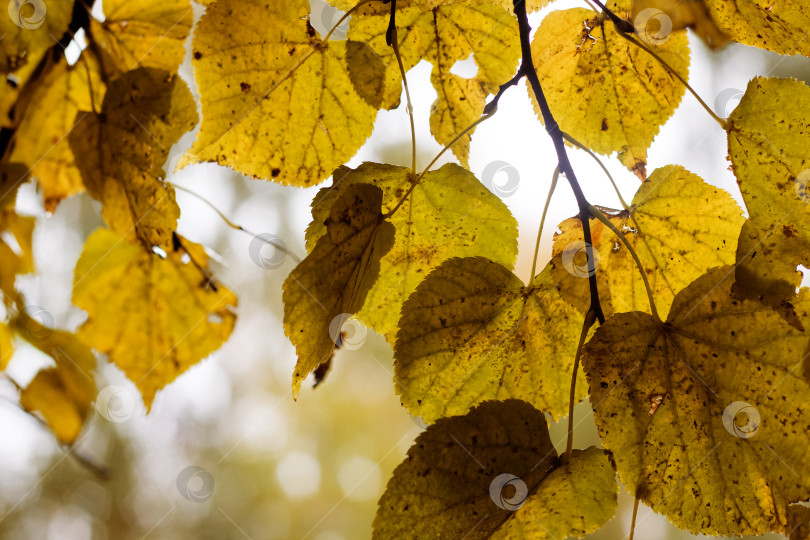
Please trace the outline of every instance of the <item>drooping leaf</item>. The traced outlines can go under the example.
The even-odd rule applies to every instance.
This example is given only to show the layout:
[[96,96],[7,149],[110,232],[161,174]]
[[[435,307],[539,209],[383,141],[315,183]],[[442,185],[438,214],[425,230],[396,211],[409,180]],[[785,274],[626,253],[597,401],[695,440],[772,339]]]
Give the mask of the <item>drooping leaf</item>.
[[[472,1],[438,5],[430,10],[418,5],[397,5],[397,15],[399,46],[404,69],[409,70],[423,59],[432,64],[431,82],[439,94],[431,112],[430,125],[432,134],[440,144],[446,145],[471,124],[481,117],[487,96],[514,76],[520,56],[517,23],[511,11],[487,2]],[[352,18],[348,35],[350,39],[366,42],[384,61],[397,82],[386,87],[394,91],[382,101],[390,109],[401,93],[398,65],[392,49],[386,42],[390,10],[377,7],[368,13]],[[464,78],[450,72],[456,62],[465,60],[472,55],[478,71],[472,78]],[[471,131],[453,145],[452,149],[462,165],[467,166]]]
[[595,417],[604,446],[614,454],[621,481],[655,511],[665,515],[675,526],[710,535],[760,534],[771,531],[786,533],[786,504],[810,497],[810,478],[804,473],[810,450],[810,386],[799,371],[810,341],[807,333],[793,327],[769,307],[755,300],[738,300],[732,296],[733,267],[714,268],[676,296],[667,323],[656,323],[651,316],[638,312],[615,315],[600,328],[586,346],[583,361],[595,409]]
[[[738,237],[743,223],[742,211],[728,193],[706,183],[698,176],[679,166],[669,165],[655,170],[636,192],[628,211],[618,211],[609,216],[614,226],[624,233],[644,267],[660,316],[665,317],[676,294],[710,268],[734,263]],[[611,304],[610,312],[651,311],[642,278],[630,252],[617,236],[601,222],[591,219],[593,245],[598,254],[597,273],[604,273]],[[587,270],[581,220],[575,217],[560,223],[561,233],[556,236],[552,255],[560,257],[562,265],[554,275],[558,280],[587,282]]]
[[108,71],[127,71],[142,67],[158,68],[171,72],[176,72],[185,54],[184,43],[193,25],[193,11],[189,0],[150,0],[135,2],[124,0],[104,0],[102,6],[105,19],[102,23],[92,18],[90,25],[91,37],[105,54],[103,60]]
[[339,334],[345,322],[362,307],[380,272],[380,259],[392,249],[395,231],[394,226],[384,218],[381,209],[383,194],[380,188],[371,185],[357,184],[348,187],[332,205],[325,221],[326,234],[320,237],[308,256],[290,273],[283,285],[284,319],[285,332],[296,347],[298,358],[292,385],[294,398],[298,394],[302,382],[308,374],[330,359],[339,341]]
[[189,152],[194,160],[214,161],[250,175],[296,186],[309,186],[320,183],[338,166],[349,160],[371,134],[376,111],[354,88],[347,64],[348,44],[342,41],[323,42],[308,22],[309,4],[306,0],[289,0],[282,2],[220,0],[210,5],[195,30],[193,62],[201,96],[203,120],[199,134]]
[[[567,465],[560,466],[549,437],[544,416],[525,402],[510,400],[504,402],[486,401],[466,415],[439,420],[418,437],[404,462],[397,467],[380,501],[374,524],[373,538],[469,538],[473,539],[560,538],[580,536],[600,526],[615,513],[617,488],[614,472],[606,453],[594,448],[575,453]],[[573,470],[587,471],[587,475],[572,475]]]
[[76,164],[89,194],[102,203],[104,220],[120,235],[138,238],[147,245],[170,246],[172,233],[176,227],[179,210],[174,198],[174,189],[162,182],[165,173],[162,167],[167,158],[170,147],[186,132],[193,128],[197,120],[196,109],[189,89],[180,77],[158,69],[140,68],[124,74],[110,83],[99,114],[90,115],[73,129],[68,137],[74,154],[81,157]]
[[706,0],[712,17],[721,29],[737,42],[788,55],[810,55],[810,42],[804,37],[810,22],[810,6],[805,2],[771,2],[749,1],[728,2],[724,0]]
[[0,288],[4,301],[14,297],[14,285],[17,274],[22,274],[34,271],[32,244],[32,237],[35,221],[34,217],[22,216],[9,209],[0,209]]
[[759,77],[751,80],[738,106],[729,117],[728,137],[729,153],[733,169],[749,213],[749,222],[744,253],[741,249],[739,277],[746,282],[750,292],[757,295],[768,290],[790,295],[799,277],[795,272],[797,265],[810,263],[810,154],[806,151],[810,143],[810,88],[803,83],[792,79],[765,78]]
[[27,165],[43,196],[45,208],[52,212],[60,201],[83,190],[82,178],[69,143],[68,135],[72,129],[87,120],[86,116],[93,106],[100,107],[104,89],[95,61],[90,56],[82,56],[81,61],[71,66],[63,59],[51,68],[38,82],[30,93],[26,93],[22,99],[24,114],[17,130],[11,160]]
[[186,370],[219,348],[229,336],[234,326],[236,298],[229,290],[213,281],[207,271],[207,257],[202,247],[178,237],[164,258],[145,250],[141,244],[121,237],[108,229],[99,229],[89,237],[75,268],[73,294],[73,303],[88,313],[88,318],[78,331],[79,337],[98,351],[105,353],[138,387],[148,408],[157,392]]
[[633,0],[633,21],[638,29],[663,37],[668,32],[692,28],[710,48],[715,49],[727,45],[729,38],[717,25],[710,15],[706,0],[691,0],[686,2],[678,0]]
[[[358,314],[359,318],[393,343],[402,305],[423,279],[443,261],[451,257],[483,256],[511,269],[517,256],[517,224],[505,204],[482,185],[472,173],[454,164],[448,164],[435,171],[428,172],[401,207],[390,218],[396,229],[395,242],[390,252],[382,258],[379,279],[369,291],[366,303]],[[372,183],[383,190],[383,212],[391,212],[409,190],[416,178],[407,168],[370,163],[365,163],[356,169],[340,168],[333,175],[334,185],[319,192],[313,202],[313,220],[307,230],[307,247],[310,252],[318,239],[327,232],[323,224],[332,205],[350,186],[359,183]]]
[[69,27],[73,6],[73,0],[51,0],[47,1],[11,0],[7,3],[7,14],[4,10],[0,19],[0,52],[0,72],[7,73],[14,71],[27,63],[29,59],[40,58],[44,51],[54,46]]
[[[485,400],[516,398],[530,403],[537,409],[550,412],[554,419],[567,415],[571,375],[584,317],[561,298],[547,272],[540,273],[528,287],[505,267],[481,257],[449,259],[431,272],[404,304],[395,351],[395,375],[396,389],[409,413],[431,423],[441,417],[463,414]],[[577,401],[587,395],[585,379],[581,376],[577,385]]]
[[[533,60],[550,108],[562,130],[595,152],[608,155],[615,151],[624,165],[644,180],[648,148],[662,125],[669,119],[684,94],[685,87],[652,56],[619,36],[612,22],[588,9],[576,8],[551,12],[541,23],[531,45]],[[689,52],[687,37],[684,31],[670,33],[663,42],[654,46],[656,53],[684,78],[688,78]],[[538,115],[539,111],[534,95],[530,91]]]

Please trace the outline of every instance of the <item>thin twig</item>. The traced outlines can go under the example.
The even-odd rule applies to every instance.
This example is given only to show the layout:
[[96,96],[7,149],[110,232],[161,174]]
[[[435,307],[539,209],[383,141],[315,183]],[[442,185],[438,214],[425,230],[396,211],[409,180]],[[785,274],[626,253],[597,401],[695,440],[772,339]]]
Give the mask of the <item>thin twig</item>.
[[580,337],[575,356],[570,387],[569,402],[568,427],[566,451],[563,457],[563,462],[567,463],[571,456],[573,448],[574,412],[576,389],[576,382],[581,355],[589,329],[593,325],[595,318],[595,312],[591,307],[586,314],[584,319]]
[[554,170],[551,183],[545,203],[541,218],[540,224],[537,236],[533,259],[530,276],[529,277],[529,288],[531,286],[535,276],[536,267],[545,220],[552,196],[556,188],[560,172],[558,165]]

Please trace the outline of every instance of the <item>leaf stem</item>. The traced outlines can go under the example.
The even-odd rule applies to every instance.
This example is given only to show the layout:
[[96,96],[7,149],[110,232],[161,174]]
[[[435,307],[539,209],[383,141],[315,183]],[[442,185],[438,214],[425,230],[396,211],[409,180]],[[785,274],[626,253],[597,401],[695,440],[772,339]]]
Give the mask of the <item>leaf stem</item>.
[[623,198],[612,176],[600,158],[588,148],[563,131],[563,136],[565,140],[584,151],[596,161],[608,178],[618,197],[623,209],[629,210],[629,207]]
[[596,278],[595,265],[589,219],[589,210],[590,204],[583,193],[568,157],[561,129],[554,118],[544,94],[532,60],[530,38],[531,28],[529,24],[524,0],[513,0],[514,12],[518,20],[519,32],[522,54],[522,64],[521,69],[525,74],[534,93],[541,111],[546,129],[554,144],[558,159],[560,170],[566,177],[576,198],[583,226],[583,233],[586,244],[591,302],[591,307],[594,311],[596,320],[603,324],[605,319],[600,303]]
[[639,503],[639,499],[636,495],[634,502],[631,524],[630,532],[628,540],[633,540],[636,523],[637,514]]
[[347,11],[328,32],[322,41],[328,41],[333,32],[348,18],[351,16],[354,11],[366,4],[370,3],[376,0],[363,0]]
[[645,287],[653,318],[660,323],[662,322],[658,313],[648,279],[644,268],[636,252],[630,244],[625,235],[595,206],[591,206],[590,211],[591,215],[606,225],[610,230],[615,233],[628,249],[635,262],[640,274]]
[[590,308],[585,316],[582,329],[575,356],[570,387],[569,402],[568,427],[566,449],[565,453],[563,457],[563,462],[567,463],[571,456],[573,448],[574,412],[576,389],[576,382],[582,350],[584,346],[588,331],[595,321],[596,315],[594,308]]
[[556,188],[560,173],[559,165],[554,170],[551,183],[545,203],[541,218],[540,224],[537,236],[531,270],[528,283],[530,288],[535,276],[536,267],[545,220],[552,196]]
[[392,30],[393,40],[391,45],[399,67],[403,83],[406,96],[406,102],[407,112],[409,119],[411,132],[412,152],[412,158],[411,171],[416,174],[416,138],[413,107],[406,74],[400,53],[396,26],[394,25]]

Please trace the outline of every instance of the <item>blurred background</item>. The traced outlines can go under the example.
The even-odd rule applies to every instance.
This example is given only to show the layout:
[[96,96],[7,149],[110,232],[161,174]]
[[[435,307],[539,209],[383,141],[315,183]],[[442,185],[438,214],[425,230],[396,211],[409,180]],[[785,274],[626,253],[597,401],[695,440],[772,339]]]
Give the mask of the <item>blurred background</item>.
[[[291,257],[226,226],[213,210],[195,197],[178,190],[182,215],[178,232],[212,250],[216,276],[239,296],[239,320],[227,345],[160,392],[148,416],[133,384],[116,368],[101,361],[98,388],[107,387],[102,414],[92,414],[72,453],[58,446],[53,435],[15,405],[15,389],[3,379],[0,386],[0,538],[89,540],[165,538],[346,540],[370,537],[376,504],[393,470],[424,426],[402,408],[394,392],[392,351],[382,338],[369,330],[360,348],[338,352],[326,382],[314,390],[309,380],[295,403],[289,389],[296,356],[282,329],[281,284],[295,263]],[[556,161],[552,145],[532,111],[524,85],[508,90],[496,115],[478,128],[471,145],[471,170],[506,202],[519,222],[520,251],[515,273],[527,281],[542,207]],[[73,268],[88,234],[102,224],[98,205],[84,194],[63,202],[53,215],[47,215],[33,185],[21,190],[20,210],[38,217],[34,243],[38,274],[18,278],[27,300],[49,312],[55,326],[73,330],[84,320],[85,314],[70,304]],[[170,180],[203,196],[235,222],[256,233],[281,240],[293,254],[304,256],[304,230],[310,220],[309,205],[318,188],[297,189],[249,179],[211,163],[170,174]],[[691,33],[690,85],[723,117],[731,112],[754,74],[809,79],[810,63],[806,58],[787,58],[736,44],[713,54]],[[687,92],[679,109],[658,135],[649,153],[648,170],[676,162],[741,200],[726,157],[726,135]],[[410,165],[410,135],[404,103],[398,110],[379,112],[374,135],[349,164],[354,167],[365,160]],[[419,165],[424,167],[440,149],[429,134],[428,115],[436,95],[429,83],[429,66],[424,62],[408,73],[414,99]],[[586,195],[595,204],[618,208],[619,202],[598,166],[583,151],[568,150]],[[577,212],[568,184],[560,182],[543,236],[539,268],[548,260],[554,225]],[[639,511],[636,539],[692,538],[642,506]],[[48,359],[21,341],[8,373],[24,386]],[[627,538],[633,499],[623,490],[618,515],[591,538]],[[577,406],[575,446],[584,447],[599,443],[588,402]],[[312,25],[323,34],[342,14],[319,0],[312,0]],[[626,200],[631,199],[640,182],[615,160],[605,159]],[[174,147],[166,169],[170,171],[195,136],[190,132]],[[552,439],[561,451],[565,444],[565,424],[551,425]],[[189,60],[180,71],[196,94]],[[470,62],[460,62],[453,71],[470,77]],[[585,5],[562,0],[553,4],[554,9]],[[97,466],[109,467],[108,480],[92,471]],[[535,29],[547,10],[529,17]],[[453,159],[449,151],[436,166]]]

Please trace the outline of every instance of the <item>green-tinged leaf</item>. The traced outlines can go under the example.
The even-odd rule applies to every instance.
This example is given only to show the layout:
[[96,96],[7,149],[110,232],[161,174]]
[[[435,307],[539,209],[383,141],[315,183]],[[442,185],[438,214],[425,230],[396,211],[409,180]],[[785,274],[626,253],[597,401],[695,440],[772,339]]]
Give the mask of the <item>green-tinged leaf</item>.
[[[505,204],[482,185],[472,173],[454,164],[448,164],[437,170],[427,173],[403,204],[390,218],[397,231],[392,249],[382,258],[379,279],[368,293],[368,297],[358,317],[393,343],[402,305],[423,279],[443,261],[451,257],[483,256],[511,269],[517,254],[517,224]],[[384,213],[392,211],[409,190],[416,178],[407,168],[370,163],[365,163],[356,169],[340,168],[333,175],[334,185],[319,192],[313,202],[313,220],[307,230],[307,247],[311,252],[317,240],[327,232],[323,225],[331,206],[350,186],[359,183],[371,183],[383,190],[382,208]]]
[[75,268],[73,294],[73,303],[88,313],[88,318],[78,331],[79,337],[98,351],[105,353],[138,386],[148,409],[157,392],[190,367],[215,351],[227,340],[234,326],[236,298],[229,290],[213,281],[207,271],[207,257],[201,246],[176,237],[173,250],[168,250],[165,259],[146,250],[141,244],[121,237],[108,229],[99,229],[89,237]]
[[302,382],[308,374],[330,359],[337,345],[341,343],[340,334],[345,322],[363,306],[368,294],[380,275],[380,259],[392,249],[395,232],[394,226],[384,218],[381,209],[383,194],[379,187],[360,184],[349,186],[332,205],[325,221],[326,233],[318,239],[310,253],[289,275],[283,284],[284,320],[285,332],[295,346],[298,357],[292,384],[293,396],[297,396]]
[[[533,61],[550,108],[561,129],[595,152],[608,155],[615,151],[624,165],[644,180],[646,176],[647,150],[660,128],[671,116],[684,94],[685,87],[652,56],[619,36],[612,22],[588,9],[576,8],[562,11],[553,11],[543,19],[531,45]],[[684,78],[688,78],[689,52],[687,37],[683,30],[667,35],[660,44],[653,45],[656,53]],[[540,114],[535,97],[531,93],[535,109]]]
[[91,114],[70,132],[70,145],[74,154],[81,157],[76,164],[89,194],[102,203],[104,219],[118,235],[139,239],[148,246],[157,245],[168,249],[179,215],[179,209],[174,198],[174,188],[161,182],[166,174],[162,167],[167,158],[170,147],[186,132],[195,126],[197,118],[193,97],[182,79],[165,71],[149,68],[140,68],[124,74],[110,83],[99,114]]
[[810,477],[803,473],[810,451],[810,385],[801,375],[802,362],[810,344],[808,334],[787,323],[775,310],[755,300],[738,300],[732,295],[733,266],[711,270],[677,295],[666,323],[655,322],[651,316],[638,312],[615,315],[600,328],[586,346],[583,361],[595,410],[595,418],[604,446],[613,453],[622,482],[655,511],[664,515],[675,525],[695,533],[714,535],[754,535],[771,531],[787,533],[787,503],[810,498]]
[[[395,349],[395,386],[409,412],[430,423],[441,417],[462,414],[486,400],[515,398],[531,403],[535,408],[550,412],[554,419],[567,415],[571,377],[584,317],[560,297],[547,271],[539,274],[527,288],[518,277],[501,265],[480,257],[449,259],[431,272],[404,304]],[[577,402],[587,395],[585,378],[581,377],[578,382]]]
[[600,526],[615,513],[617,488],[614,471],[606,454],[595,448],[575,452],[568,464],[560,466],[549,437],[544,415],[521,400],[486,401],[466,415],[439,420],[418,437],[404,462],[397,467],[380,501],[374,524],[373,538],[469,538],[473,539],[560,538],[580,536]]

